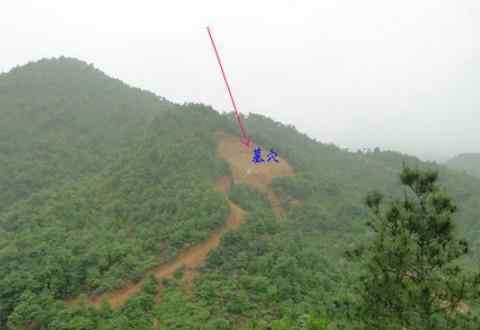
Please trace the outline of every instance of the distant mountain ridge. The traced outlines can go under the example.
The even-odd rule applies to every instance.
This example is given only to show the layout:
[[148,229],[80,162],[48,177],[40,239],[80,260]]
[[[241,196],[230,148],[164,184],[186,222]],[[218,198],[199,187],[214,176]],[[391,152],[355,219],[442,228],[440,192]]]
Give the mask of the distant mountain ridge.
[[463,170],[469,174],[480,177],[480,153],[464,153],[456,156],[446,162],[447,166],[453,169],[459,170]]

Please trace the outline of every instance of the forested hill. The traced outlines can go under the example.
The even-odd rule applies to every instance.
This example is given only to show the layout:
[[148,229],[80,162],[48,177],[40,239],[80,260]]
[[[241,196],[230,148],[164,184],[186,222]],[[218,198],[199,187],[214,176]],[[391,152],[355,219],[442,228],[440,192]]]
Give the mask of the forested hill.
[[78,60],[69,58],[61,58],[41,61],[14,68],[9,72],[0,75],[0,187],[0,209],[28,196],[33,192],[55,185],[65,180],[74,180],[85,174],[96,172],[109,163],[112,157],[137,138],[143,136],[145,127],[154,115],[174,106],[171,103],[151,93],[130,87],[118,80],[110,78],[94,67]]
[[[243,119],[254,142],[266,150],[273,148],[292,166],[295,175],[274,179],[271,185],[285,211],[284,221],[277,221],[267,196],[249,186],[232,183],[229,199],[247,211],[247,219],[238,231],[225,234],[218,248],[212,251],[193,281],[179,271],[174,278],[157,283],[152,279],[138,295],[134,296],[118,311],[104,303],[98,311],[84,303],[69,305],[63,302],[79,295],[92,295],[124,287],[132,281],[143,279],[146,271],[174,258],[185,249],[203,241],[225,222],[230,212],[226,197],[214,189],[218,178],[232,177],[229,165],[217,156],[218,133],[239,136],[233,114],[221,114],[202,104],[174,104],[149,92],[133,88],[76,59],[60,58],[44,60],[18,67],[0,76],[0,287],[0,329],[209,329],[279,330],[302,329],[352,329],[355,323],[350,309],[358,299],[356,288],[361,272],[358,265],[349,263],[344,256],[346,251],[369,240],[364,224],[368,213],[362,202],[368,192],[375,189],[396,196],[403,196],[398,177],[403,161],[420,168],[431,167],[439,169],[442,186],[460,206],[455,228],[472,243],[468,265],[473,268],[480,253],[480,180],[432,163],[423,163],[412,157],[393,152],[352,153],[333,145],[319,143],[292,127],[254,113]],[[322,319],[317,328],[301,327],[312,314]],[[161,285],[161,299],[155,299]]]
[[480,177],[480,154],[476,153],[471,153],[469,154],[462,154],[458,155],[447,161],[446,165],[451,168],[456,170],[465,171],[465,172],[475,176]]

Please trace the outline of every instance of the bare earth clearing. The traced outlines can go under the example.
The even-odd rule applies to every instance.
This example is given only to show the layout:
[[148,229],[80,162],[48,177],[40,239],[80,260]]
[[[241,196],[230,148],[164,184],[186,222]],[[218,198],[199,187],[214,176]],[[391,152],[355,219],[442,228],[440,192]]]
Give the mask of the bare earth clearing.
[[[118,309],[127,301],[129,297],[140,291],[148,274],[153,274],[157,279],[172,278],[174,273],[181,268],[185,269],[184,279],[189,282],[193,279],[195,269],[202,265],[211,250],[219,246],[221,234],[230,230],[236,230],[245,220],[245,212],[227,198],[230,185],[230,178],[222,177],[216,181],[216,189],[224,194],[229,204],[230,212],[227,222],[213,232],[207,240],[183,250],[173,261],[161,265],[147,272],[141,281],[129,283],[126,287],[94,296],[88,301],[98,307],[103,299],[107,299],[113,309]],[[270,185],[273,178],[279,176],[291,176],[295,174],[286,161],[279,157],[279,163],[269,163],[255,164],[251,162],[253,147],[248,148],[240,143],[239,138],[230,136],[222,133],[218,133],[218,156],[228,162],[232,171],[234,183],[248,184],[265,193],[266,193],[279,220],[284,215],[277,196],[271,190]],[[66,304],[74,304],[79,302],[79,298],[66,300]]]

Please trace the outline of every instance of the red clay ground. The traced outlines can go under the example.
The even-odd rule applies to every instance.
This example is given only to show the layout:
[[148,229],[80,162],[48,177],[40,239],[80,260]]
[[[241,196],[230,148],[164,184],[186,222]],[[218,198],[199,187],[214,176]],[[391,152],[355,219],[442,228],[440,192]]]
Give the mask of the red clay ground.
[[[112,291],[93,297],[88,301],[98,307],[102,299],[106,298],[114,309],[121,307],[132,295],[140,291],[147,276],[152,273],[157,279],[166,278],[172,278],[175,271],[181,268],[185,268],[185,281],[191,282],[195,269],[202,265],[211,250],[219,246],[221,233],[231,230],[236,230],[245,220],[245,212],[227,198],[230,185],[230,178],[222,177],[216,182],[216,189],[224,194],[229,204],[230,212],[227,222],[212,233],[210,237],[205,241],[182,251],[173,261],[159,266],[147,272],[142,280],[136,283],[132,282],[122,289]],[[279,220],[284,214],[277,197],[270,188],[271,180],[277,176],[291,176],[295,173],[285,160],[279,158],[279,163],[273,163],[255,164],[251,162],[253,147],[248,148],[240,143],[239,137],[234,137],[218,132],[218,157],[227,161],[231,168],[234,182],[248,184],[266,193]],[[67,300],[66,304],[73,304],[78,303],[78,298]]]
[[[284,212],[280,205],[280,201],[271,189],[271,182],[274,177],[293,176],[294,172],[290,165],[285,160],[278,156],[279,163],[271,162],[256,164],[252,162],[253,146],[247,147],[240,143],[239,138],[227,135],[219,132],[217,136],[219,142],[218,151],[220,157],[228,162],[232,171],[234,183],[248,184],[265,193],[266,193],[279,220],[282,218]],[[268,150],[268,148],[262,147],[262,150]]]

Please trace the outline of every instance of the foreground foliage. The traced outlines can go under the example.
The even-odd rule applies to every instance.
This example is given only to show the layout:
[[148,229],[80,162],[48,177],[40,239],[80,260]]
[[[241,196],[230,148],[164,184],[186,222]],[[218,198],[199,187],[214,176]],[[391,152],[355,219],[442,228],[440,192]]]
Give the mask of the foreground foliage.
[[454,216],[457,210],[450,197],[440,190],[437,184],[438,174],[434,171],[424,171],[404,167],[400,175],[402,184],[408,188],[403,198],[394,200],[384,206],[382,194],[376,192],[370,193],[365,200],[372,213],[371,220],[368,224],[375,235],[365,252],[356,250],[354,254],[365,255],[367,272],[362,281],[361,317],[365,320],[365,329],[423,329],[427,330],[476,329],[480,320],[470,314],[464,302],[474,303],[479,297],[480,275],[467,274],[456,261],[468,253],[468,243],[456,237]]

